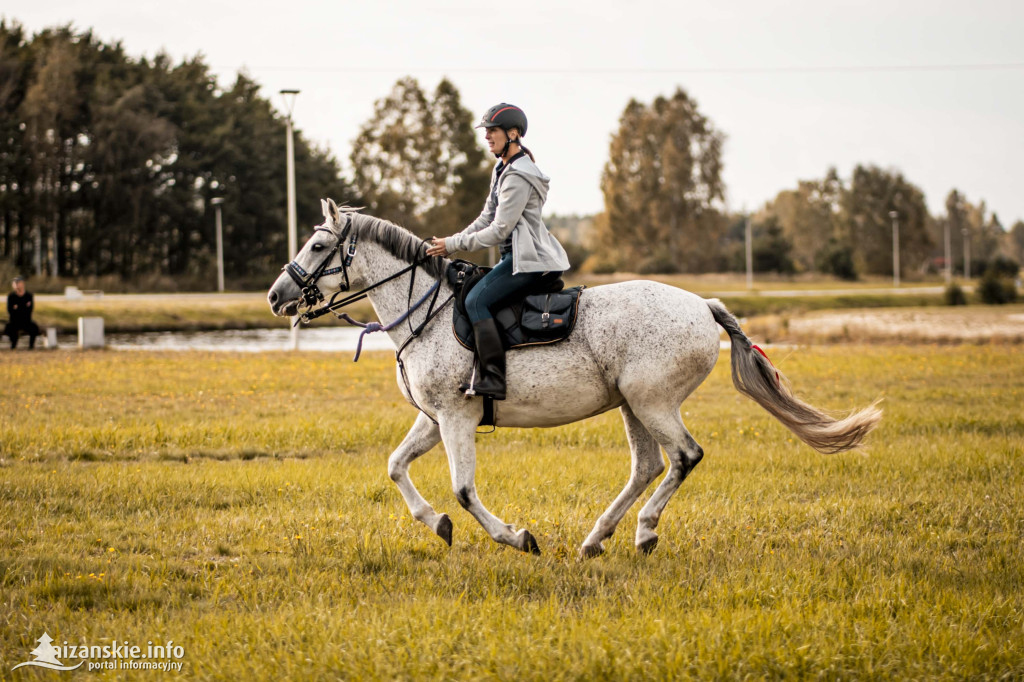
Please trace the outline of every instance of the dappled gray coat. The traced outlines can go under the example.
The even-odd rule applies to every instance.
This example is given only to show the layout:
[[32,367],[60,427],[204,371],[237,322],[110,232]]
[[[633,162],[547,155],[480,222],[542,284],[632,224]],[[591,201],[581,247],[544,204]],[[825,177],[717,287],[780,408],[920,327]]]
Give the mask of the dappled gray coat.
[[[659,541],[655,531],[667,503],[704,454],[682,421],[681,404],[714,368],[720,351],[720,325],[730,335],[733,381],[739,391],[757,402],[809,445],[825,453],[855,449],[882,416],[875,404],[838,420],[793,396],[785,378],[752,343],[723,304],[659,282],[631,281],[589,288],[580,299],[579,317],[573,334],[561,343],[511,351],[507,357],[508,398],[493,405],[496,427],[553,427],[585,419],[617,407],[621,410],[631,451],[631,473],[624,489],[599,518],[579,550],[582,557],[596,556],[627,512],[665,469],[662,447],[671,467],[638,514],[635,544],[640,551],[651,552]],[[426,243],[396,225],[343,208],[328,200],[324,202],[325,221],[296,256],[292,269],[325,275],[297,282],[288,271],[282,273],[267,294],[274,315],[294,316],[305,298],[302,289],[316,284],[329,302],[342,286],[351,294],[365,293],[396,347],[396,377],[401,394],[421,412],[388,462],[388,476],[395,482],[413,516],[450,545],[453,531],[452,519],[434,509],[413,485],[408,466],[443,440],[456,499],[495,541],[532,553],[540,550],[528,528],[517,529],[489,511],[478,496],[476,485],[476,431],[483,413],[483,401],[466,397],[458,388],[472,373],[474,355],[457,341],[449,323],[429,322],[427,309],[411,302],[429,300],[431,290],[450,303],[455,293],[445,274],[450,262],[440,257],[422,259]]]

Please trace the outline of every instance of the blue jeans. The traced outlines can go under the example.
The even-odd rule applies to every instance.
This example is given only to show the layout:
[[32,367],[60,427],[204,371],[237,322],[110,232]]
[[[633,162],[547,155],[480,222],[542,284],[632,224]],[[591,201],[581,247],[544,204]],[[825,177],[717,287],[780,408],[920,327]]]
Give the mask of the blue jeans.
[[538,287],[545,278],[557,277],[559,273],[544,273],[536,272],[513,274],[513,260],[511,252],[503,255],[499,263],[479,281],[466,297],[465,302],[467,313],[472,323],[493,317],[493,312],[499,310],[505,304],[520,297],[527,291]]

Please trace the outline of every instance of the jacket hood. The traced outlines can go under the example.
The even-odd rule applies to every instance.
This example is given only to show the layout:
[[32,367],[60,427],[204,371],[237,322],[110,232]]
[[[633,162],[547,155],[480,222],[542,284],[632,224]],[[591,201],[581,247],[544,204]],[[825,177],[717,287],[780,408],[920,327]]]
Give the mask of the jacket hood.
[[527,156],[522,156],[510,165],[502,174],[501,180],[511,175],[517,175],[527,180],[537,191],[540,197],[542,203],[545,202],[549,189],[550,178],[542,173],[533,161]]

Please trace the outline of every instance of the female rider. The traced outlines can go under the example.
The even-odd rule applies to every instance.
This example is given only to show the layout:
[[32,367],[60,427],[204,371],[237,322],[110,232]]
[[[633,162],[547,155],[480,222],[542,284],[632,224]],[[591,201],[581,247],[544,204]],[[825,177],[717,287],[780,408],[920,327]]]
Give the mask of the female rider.
[[527,131],[527,119],[521,108],[502,103],[489,108],[476,128],[485,128],[485,136],[489,149],[499,160],[493,171],[489,195],[481,215],[461,232],[446,238],[433,237],[427,255],[446,256],[457,251],[476,251],[498,245],[501,255],[500,262],[478,282],[466,297],[466,309],[473,326],[480,371],[473,382],[462,386],[467,395],[488,395],[497,400],[506,399],[505,352],[493,312],[569,268],[567,253],[541,220],[550,180],[535,165],[533,155],[521,142]]

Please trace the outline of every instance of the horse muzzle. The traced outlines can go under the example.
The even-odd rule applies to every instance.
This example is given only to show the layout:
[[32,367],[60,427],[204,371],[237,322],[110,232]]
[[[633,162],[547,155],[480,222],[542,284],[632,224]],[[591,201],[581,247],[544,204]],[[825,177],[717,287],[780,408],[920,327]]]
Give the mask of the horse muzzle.
[[267,300],[272,312],[276,316],[294,316],[298,311],[301,294],[294,285],[289,277],[281,275],[271,288],[268,294]]

